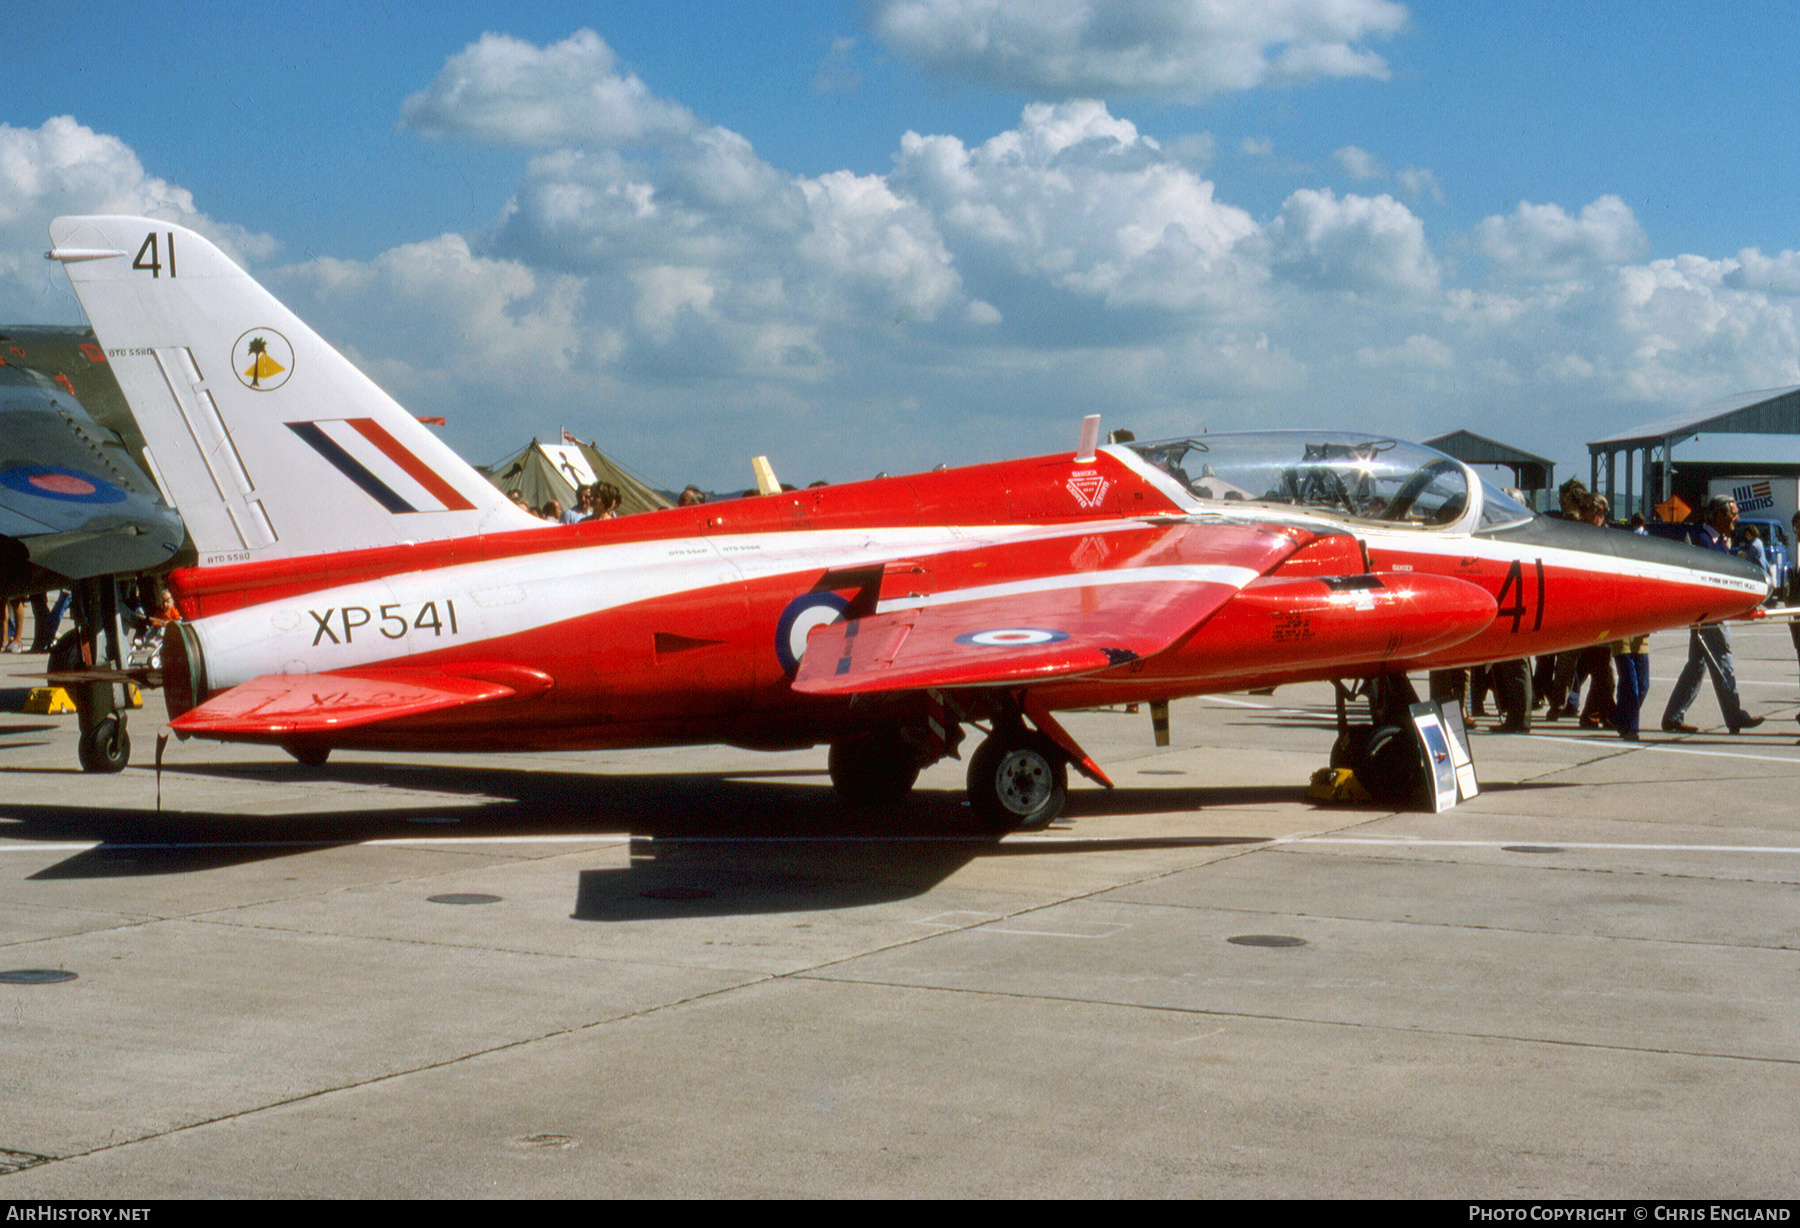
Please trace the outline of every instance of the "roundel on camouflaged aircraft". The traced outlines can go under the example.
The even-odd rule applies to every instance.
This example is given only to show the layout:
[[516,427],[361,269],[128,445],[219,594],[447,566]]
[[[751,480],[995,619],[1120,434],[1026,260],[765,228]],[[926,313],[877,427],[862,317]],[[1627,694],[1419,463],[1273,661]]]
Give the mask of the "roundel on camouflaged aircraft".
[[777,623],[775,639],[775,649],[784,670],[790,676],[795,674],[806,648],[808,638],[814,629],[838,621],[849,604],[849,600],[832,592],[809,592],[793,599],[784,609]]
[[128,497],[125,491],[97,476],[61,466],[37,464],[26,464],[0,471],[0,484],[24,494],[46,499],[93,504],[106,504],[122,502]]

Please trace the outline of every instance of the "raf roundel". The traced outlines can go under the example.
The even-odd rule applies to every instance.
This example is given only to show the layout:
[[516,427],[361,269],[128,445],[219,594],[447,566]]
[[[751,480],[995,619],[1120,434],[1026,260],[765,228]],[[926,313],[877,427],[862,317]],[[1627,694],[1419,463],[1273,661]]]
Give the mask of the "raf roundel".
[[805,593],[789,603],[778,620],[775,646],[778,657],[786,673],[791,676],[797,671],[800,659],[805,654],[808,637],[814,629],[837,621],[849,604],[846,598],[830,592]]
[[256,391],[270,391],[280,387],[291,376],[294,364],[294,353],[291,345],[283,335],[273,329],[257,328],[244,332],[233,346],[232,365],[234,373],[244,386]]
[[1069,638],[1067,633],[1059,630],[1039,628],[999,628],[964,634],[956,637],[957,643],[985,647],[1009,647],[1032,646],[1060,642]]
[[96,476],[61,466],[28,464],[7,469],[0,473],[0,485],[27,495],[53,500],[93,504],[110,504],[124,501],[128,495],[121,488]]

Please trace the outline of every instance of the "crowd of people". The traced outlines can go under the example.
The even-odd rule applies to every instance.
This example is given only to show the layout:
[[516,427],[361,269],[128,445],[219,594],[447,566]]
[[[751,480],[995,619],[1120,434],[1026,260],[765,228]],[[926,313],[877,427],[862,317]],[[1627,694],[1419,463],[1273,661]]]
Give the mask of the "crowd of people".
[[508,496],[514,504],[538,518],[551,523],[572,524],[591,519],[610,519],[619,516],[622,497],[617,487],[608,481],[578,486],[576,494],[577,505],[565,510],[559,500],[550,499],[539,507],[532,507],[526,500],[522,492],[516,489],[509,491]]
[[[576,506],[565,509],[560,501],[553,498],[536,507],[531,505],[519,489],[507,491],[510,500],[517,506],[540,519],[551,523],[572,524],[591,519],[611,519],[622,515],[622,495],[614,484],[603,481],[579,486],[576,492]],[[689,484],[678,496],[678,506],[686,507],[706,504],[708,496],[695,485]]]
[[0,618],[0,638],[5,653],[48,652],[54,641],[56,632],[70,603],[70,594],[65,591],[30,595],[29,602],[33,617],[34,636],[29,641],[24,638],[26,598],[10,598],[4,604],[3,614]]
[[[1469,671],[1442,671],[1432,676],[1432,697],[1463,699],[1472,717],[1486,716],[1485,701],[1491,691],[1501,720],[1496,732],[1529,733],[1534,710],[1542,708],[1542,720],[1575,720],[1582,729],[1614,729],[1623,740],[1640,741],[1642,712],[1649,685],[1648,634],[1542,657],[1501,662]],[[1702,676],[1710,675],[1726,728],[1733,734],[1762,725],[1765,718],[1751,715],[1740,702],[1728,628],[1719,623],[1690,629],[1688,657],[1661,715],[1660,728],[1667,734],[1693,734],[1699,730],[1685,719],[1699,692]],[[1741,546],[1735,537],[1739,508],[1730,497],[1716,496],[1707,503],[1690,539],[1697,547],[1742,555],[1768,572],[1768,563],[1754,526],[1743,532]],[[1609,501],[1573,478],[1559,489],[1559,512],[1546,514],[1606,529],[1611,523]],[[1643,514],[1635,514],[1625,528],[1640,535],[1649,532]],[[1800,622],[1789,623],[1796,651],[1800,657]],[[1792,518],[1796,539],[1800,541],[1800,512]],[[1584,685],[1587,700],[1576,704]]]

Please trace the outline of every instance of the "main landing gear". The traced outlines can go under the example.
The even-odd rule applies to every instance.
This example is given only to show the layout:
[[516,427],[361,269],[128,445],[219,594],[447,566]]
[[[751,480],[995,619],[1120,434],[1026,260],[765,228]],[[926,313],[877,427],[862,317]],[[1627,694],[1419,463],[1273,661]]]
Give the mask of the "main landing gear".
[[330,757],[331,747],[310,742],[285,742],[280,744],[282,749],[302,766],[316,768],[324,766]]
[[911,791],[922,767],[918,751],[898,727],[875,730],[861,737],[834,743],[830,747],[828,762],[830,778],[841,799],[852,806],[882,806],[899,804]]
[[[119,580],[105,576],[78,580],[73,588],[75,628],[62,636],[50,651],[50,673],[116,672],[133,663],[127,660],[133,641],[127,636],[127,622],[136,617],[121,598]],[[78,760],[84,772],[117,773],[129,764],[131,749],[124,683],[90,677],[67,686],[76,705],[78,732]]]
[[1050,738],[1015,721],[996,723],[993,731],[971,757],[967,777],[968,800],[982,826],[1001,831],[1013,829],[1036,830],[1048,826],[1060,814],[1067,797],[1067,756]]
[[92,707],[83,707],[78,703],[77,710],[80,733],[78,745],[78,760],[84,772],[117,773],[129,764],[131,748],[125,709],[106,713],[89,724]]
[[922,768],[954,754],[963,736],[960,725],[986,718],[991,720],[991,731],[969,761],[966,793],[976,820],[986,831],[1039,830],[1057,819],[1067,799],[1070,764],[1109,789],[1112,783],[1049,714],[1025,696],[993,695],[970,700],[953,699],[933,691],[931,708],[922,717],[831,744],[828,762],[831,779],[843,802],[857,806],[897,805],[911,791]]

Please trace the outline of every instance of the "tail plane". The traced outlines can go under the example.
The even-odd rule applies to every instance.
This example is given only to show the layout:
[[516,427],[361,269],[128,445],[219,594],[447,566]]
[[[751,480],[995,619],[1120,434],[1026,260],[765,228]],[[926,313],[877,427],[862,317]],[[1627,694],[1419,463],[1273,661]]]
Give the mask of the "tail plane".
[[52,258],[63,263],[145,439],[152,472],[193,535],[201,565],[286,558],[532,527],[536,523],[204,237],[167,222],[121,215],[60,217],[51,224]]

